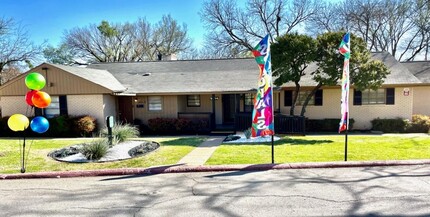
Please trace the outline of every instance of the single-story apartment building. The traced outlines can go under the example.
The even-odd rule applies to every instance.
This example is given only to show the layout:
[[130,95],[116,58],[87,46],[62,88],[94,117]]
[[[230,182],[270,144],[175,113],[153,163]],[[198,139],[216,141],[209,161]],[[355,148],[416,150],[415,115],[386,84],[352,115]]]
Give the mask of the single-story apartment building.
[[[177,60],[119,63],[97,63],[82,67],[44,63],[19,76],[0,87],[0,104],[2,116],[9,116],[16,113],[35,115],[25,102],[24,97],[28,90],[24,82],[27,72],[39,72],[45,77],[47,84],[42,90],[51,95],[52,104],[41,112],[46,116],[53,116],[62,114],[77,115],[90,115],[96,118],[102,127],[106,116],[114,116],[118,121],[132,123],[138,121],[146,125],[150,119],[159,117],[164,118],[187,118],[208,120],[214,128],[218,126],[233,126],[239,113],[252,113],[253,97],[256,92],[259,69],[253,58],[244,58],[241,59]],[[350,117],[355,120],[354,129],[372,129],[370,121],[376,118],[399,118],[410,119],[413,114],[430,115],[430,109],[427,94],[430,94],[430,62],[414,62],[402,63],[386,52],[372,53],[372,58],[383,61],[391,72],[379,90],[355,91],[352,85],[350,92]],[[340,86],[323,87],[316,95],[308,107],[305,116],[310,119],[340,118],[340,101],[341,93]],[[274,89],[274,109],[276,113],[288,115],[291,107],[291,99],[294,83],[288,83]],[[316,85],[308,72],[301,82],[301,96]],[[304,97],[301,97],[296,108],[296,114],[299,114]],[[310,65],[307,70],[311,71],[317,65]]]

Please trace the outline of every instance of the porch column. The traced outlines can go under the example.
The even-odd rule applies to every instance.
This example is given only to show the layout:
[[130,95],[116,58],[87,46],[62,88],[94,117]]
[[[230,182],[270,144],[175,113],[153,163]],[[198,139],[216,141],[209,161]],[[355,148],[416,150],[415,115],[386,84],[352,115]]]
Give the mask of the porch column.
[[212,104],[212,108],[211,123],[211,129],[214,129],[216,125],[216,121],[215,116],[216,111],[215,98],[215,94],[212,94],[211,100]]
[[277,108],[278,112],[279,114],[281,110],[281,98],[280,100],[281,96],[281,92],[279,92],[278,95],[278,110]]

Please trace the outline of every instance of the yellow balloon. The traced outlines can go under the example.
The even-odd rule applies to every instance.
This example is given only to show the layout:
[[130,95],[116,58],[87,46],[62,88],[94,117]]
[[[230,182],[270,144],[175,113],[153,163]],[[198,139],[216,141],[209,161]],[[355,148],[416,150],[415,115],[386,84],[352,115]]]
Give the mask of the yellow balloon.
[[28,129],[29,123],[29,119],[25,116],[21,114],[13,114],[8,120],[8,125],[11,130],[16,131],[24,131],[27,127]]

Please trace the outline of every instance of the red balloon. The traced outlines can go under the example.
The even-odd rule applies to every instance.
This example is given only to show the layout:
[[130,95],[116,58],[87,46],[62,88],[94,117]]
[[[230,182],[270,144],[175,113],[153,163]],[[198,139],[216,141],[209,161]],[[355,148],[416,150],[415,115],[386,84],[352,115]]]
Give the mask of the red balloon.
[[33,103],[35,107],[40,108],[44,108],[48,107],[51,102],[51,98],[50,95],[45,92],[41,91],[36,91],[33,95],[32,99],[32,103]]
[[30,106],[34,106],[33,101],[32,103],[32,98],[34,94],[35,93],[38,91],[34,90],[30,90],[32,91],[28,91],[25,96],[26,103]]

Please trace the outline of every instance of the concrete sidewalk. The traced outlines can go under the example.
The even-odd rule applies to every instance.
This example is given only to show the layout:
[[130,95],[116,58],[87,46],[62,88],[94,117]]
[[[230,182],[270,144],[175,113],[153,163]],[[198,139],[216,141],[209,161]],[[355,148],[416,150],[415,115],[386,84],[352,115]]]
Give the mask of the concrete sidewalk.
[[179,164],[192,165],[204,165],[207,160],[209,159],[216,149],[220,146],[223,141],[225,137],[211,137],[208,139],[199,146],[197,147],[187,155],[181,159],[178,163]]

